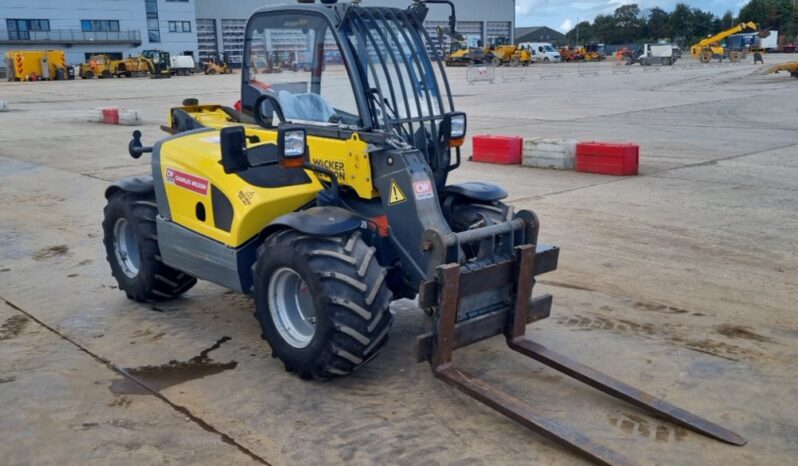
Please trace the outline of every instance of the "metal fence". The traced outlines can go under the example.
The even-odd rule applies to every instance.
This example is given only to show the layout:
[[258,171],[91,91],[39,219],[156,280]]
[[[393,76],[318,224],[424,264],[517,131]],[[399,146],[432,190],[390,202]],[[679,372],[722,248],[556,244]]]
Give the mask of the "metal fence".
[[478,82],[487,82],[493,84],[496,78],[496,67],[492,65],[472,65],[467,68],[466,78],[469,84],[474,84]]
[[474,65],[468,67],[466,77],[470,85],[480,82],[496,83],[494,82],[506,83],[514,81],[524,81],[536,77],[542,80],[549,79],[584,78],[597,78],[603,76],[609,76],[667,72],[678,72],[686,70],[715,69],[732,69],[736,67],[754,66],[750,60],[734,63],[727,61],[704,64],[688,58],[677,61],[674,65],[658,65],[642,66],[636,63],[628,66],[625,61],[620,63],[614,61],[565,63],[536,63],[527,67],[497,67],[490,65]]
[[87,43],[121,43],[141,44],[141,34],[139,30],[116,31],[96,31],[89,32],[80,30],[62,29],[63,30],[39,31],[18,31],[0,30],[0,43],[9,44],[18,44],[20,45],[34,43],[74,44]]

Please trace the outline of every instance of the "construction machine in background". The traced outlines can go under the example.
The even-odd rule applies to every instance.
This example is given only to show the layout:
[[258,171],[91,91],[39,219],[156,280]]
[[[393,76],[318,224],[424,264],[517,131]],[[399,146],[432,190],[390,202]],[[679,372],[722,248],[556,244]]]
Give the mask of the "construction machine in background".
[[158,73],[158,68],[151,58],[152,54],[146,55],[149,51],[145,51],[143,55],[134,57],[130,56],[126,58],[120,59],[111,58],[109,55],[101,54],[91,56],[86,63],[81,64],[79,67],[78,75],[84,79],[121,77],[152,76]]
[[466,39],[457,41],[453,40],[451,43],[451,48],[445,59],[445,64],[450,67],[476,65],[477,64],[483,64],[486,58],[485,50],[481,47],[469,47]]
[[223,53],[225,54],[210,56],[203,64],[203,73],[207,75],[213,75],[230,74],[232,73],[232,69],[229,63],[229,53]]
[[[417,297],[429,329],[416,339],[416,361],[428,362],[435,376],[521,424],[601,464],[630,465],[633,461],[502,390],[460,369],[453,361],[454,350],[500,334],[513,350],[657,416],[733,445],[746,444],[741,436],[561,355],[525,336],[527,324],[550,316],[552,295],[533,295],[535,277],[557,269],[559,248],[539,242],[540,220],[531,210],[516,210],[505,202],[508,192],[485,181],[449,183],[449,175],[461,165],[461,149],[467,134],[467,114],[456,110],[445,69],[424,27],[430,4],[449,4],[454,32],[455,4],[446,0],[416,0],[406,9],[327,1],[323,4],[276,5],[256,10],[246,26],[241,77],[241,111],[188,99],[170,111],[169,136],[148,148],[137,130],[127,148],[133,158],[151,152],[151,176],[122,179],[107,188],[103,227],[107,259],[120,290],[135,301],[167,300],[180,296],[202,279],[254,297],[255,314],[274,357],[303,379],[327,379],[350,374],[372,361],[385,346],[393,320],[390,305],[393,299]],[[312,62],[309,71],[263,76],[253,64],[272,52],[273,37],[291,37],[304,45]],[[331,61],[333,46],[342,61]]]
[[580,61],[584,60],[584,50],[582,47],[570,46],[564,46],[559,49],[562,61],[569,62],[576,61]]
[[[703,63],[709,63],[713,58],[722,59],[727,59],[733,62],[737,62],[744,58],[744,50],[737,50],[727,49],[721,42],[731,36],[748,30],[757,32],[759,28],[755,22],[745,22],[703,39],[695,44],[691,46],[691,54],[693,58],[698,59]],[[767,37],[770,33],[767,31],[761,31],[759,37]]]
[[510,43],[507,38],[502,37],[493,40],[485,50],[485,60],[495,66],[527,66],[533,63],[533,56],[531,51]]
[[5,63],[8,81],[64,80],[73,78],[66,63],[65,51],[61,50],[8,50],[5,55]]
[[768,69],[768,74],[772,74],[779,73],[783,71],[788,73],[794,78],[798,78],[798,61],[791,62],[775,65]]
[[142,51],[142,56],[146,58],[150,61],[150,69],[149,71],[150,77],[155,79],[162,78],[171,78],[173,73],[171,66],[172,61],[170,53],[166,51],[154,49]]
[[605,59],[604,44],[590,43],[586,44],[579,49],[579,53],[584,61],[600,61]]

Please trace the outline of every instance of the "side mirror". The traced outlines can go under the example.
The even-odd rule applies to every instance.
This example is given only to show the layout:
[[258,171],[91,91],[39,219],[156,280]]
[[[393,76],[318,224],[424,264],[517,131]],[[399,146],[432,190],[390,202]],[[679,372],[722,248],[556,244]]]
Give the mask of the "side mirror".
[[222,128],[220,135],[221,154],[222,156],[221,161],[225,174],[238,173],[247,170],[250,166],[247,154],[245,128],[242,126]]
[[254,117],[256,121],[261,127],[272,128],[277,125],[273,125],[273,115],[276,114],[280,122],[281,123],[286,121],[279,101],[275,96],[267,94],[263,94],[256,99],[254,107]]
[[285,168],[299,168],[305,165],[306,157],[308,152],[307,147],[306,129],[298,126],[283,125],[278,130],[278,149],[280,156],[280,163]]

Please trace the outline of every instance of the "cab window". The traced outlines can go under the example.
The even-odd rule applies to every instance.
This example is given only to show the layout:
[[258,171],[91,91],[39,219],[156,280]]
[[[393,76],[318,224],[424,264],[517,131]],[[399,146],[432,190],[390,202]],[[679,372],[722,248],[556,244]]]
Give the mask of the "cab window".
[[362,126],[351,80],[343,60],[342,54],[325,18],[316,14],[286,13],[282,14],[262,14],[254,18],[248,28],[245,46],[244,80],[252,87],[277,98],[287,121],[291,122],[332,126]]

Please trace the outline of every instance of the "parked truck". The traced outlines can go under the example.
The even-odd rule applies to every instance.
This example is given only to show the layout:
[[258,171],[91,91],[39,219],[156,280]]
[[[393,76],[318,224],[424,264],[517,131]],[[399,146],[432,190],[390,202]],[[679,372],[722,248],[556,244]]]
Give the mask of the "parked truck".
[[5,59],[7,81],[67,80],[72,76],[67,67],[65,53],[63,50],[11,50],[6,52]]
[[644,44],[637,59],[641,66],[662,65],[669,66],[674,64],[677,58],[674,55],[674,49],[672,44]]
[[183,75],[183,76],[192,74],[196,72],[196,65],[194,60],[192,56],[188,55],[177,55],[173,56],[170,56],[171,71],[173,75]]

